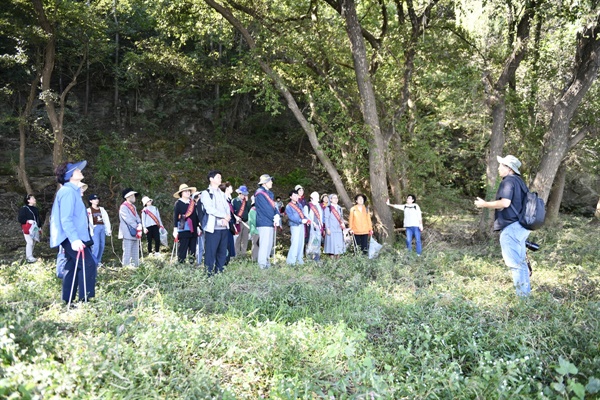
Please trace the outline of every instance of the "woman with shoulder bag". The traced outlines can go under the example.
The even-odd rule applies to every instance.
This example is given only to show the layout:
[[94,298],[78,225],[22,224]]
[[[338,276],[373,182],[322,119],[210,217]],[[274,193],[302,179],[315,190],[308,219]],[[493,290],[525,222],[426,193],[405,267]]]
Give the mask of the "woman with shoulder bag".
[[[33,257],[33,252],[35,244],[35,241],[39,241],[39,235],[41,232],[41,225],[39,211],[36,205],[36,197],[32,194],[27,194],[24,199],[25,204],[20,210],[18,216],[18,220],[21,224],[23,233],[26,243],[26,258],[27,262],[32,263],[37,261],[37,259]],[[37,229],[37,239],[33,231]]]

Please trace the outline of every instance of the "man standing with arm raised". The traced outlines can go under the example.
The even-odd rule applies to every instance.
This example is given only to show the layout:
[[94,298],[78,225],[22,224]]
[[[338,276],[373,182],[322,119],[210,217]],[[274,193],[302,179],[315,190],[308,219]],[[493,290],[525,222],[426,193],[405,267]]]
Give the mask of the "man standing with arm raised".
[[523,189],[525,185],[520,176],[519,168],[522,164],[517,158],[509,154],[505,158],[498,157],[499,166],[498,170],[502,180],[496,194],[496,200],[488,202],[478,197],[474,203],[476,207],[495,209],[494,231],[500,231],[500,243],[505,264],[511,269],[514,285],[518,296],[527,297],[530,293],[530,281],[526,258],[526,249],[525,242],[531,232],[519,224],[519,216],[522,209],[525,193]]

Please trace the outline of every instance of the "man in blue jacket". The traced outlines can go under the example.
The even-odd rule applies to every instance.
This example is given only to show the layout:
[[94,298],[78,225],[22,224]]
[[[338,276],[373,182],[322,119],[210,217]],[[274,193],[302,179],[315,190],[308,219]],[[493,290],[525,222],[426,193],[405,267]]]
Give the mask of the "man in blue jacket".
[[263,174],[260,178],[259,183],[259,187],[255,193],[256,224],[259,234],[259,242],[258,263],[261,269],[266,269],[270,267],[270,261],[269,259],[273,246],[275,230],[280,224],[280,214],[274,199],[274,195],[271,189],[273,185],[273,180],[271,176],[267,174]]
[[[74,299],[76,293],[71,293],[71,287],[75,278],[78,284],[79,300],[89,299],[95,296],[96,271],[96,262],[91,252],[92,242],[89,229],[86,208],[81,198],[80,183],[84,177],[82,171],[86,165],[86,161],[79,162],[66,162],[59,165],[55,171],[57,182],[63,185],[57,193],[52,207],[50,227],[50,244],[52,248],[62,245],[66,258],[65,275],[63,279],[62,294],[62,299],[68,303]],[[84,279],[83,260],[81,258],[85,258],[85,282]],[[78,253],[80,253],[80,260],[76,263]]]

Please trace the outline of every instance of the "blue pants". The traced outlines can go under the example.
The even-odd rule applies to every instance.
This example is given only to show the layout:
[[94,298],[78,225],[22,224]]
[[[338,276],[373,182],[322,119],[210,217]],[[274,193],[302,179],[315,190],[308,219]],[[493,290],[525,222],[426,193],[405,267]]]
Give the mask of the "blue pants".
[[96,225],[95,224],[93,232],[94,234],[93,238],[94,244],[92,247],[92,253],[96,260],[98,266],[100,263],[101,265],[103,252],[105,248],[106,236],[106,230],[104,224]]
[[[95,297],[95,288],[97,272],[97,266],[90,248],[86,247],[84,250],[85,266],[85,290],[84,287],[83,260],[81,258],[77,264],[77,269],[75,270],[76,264],[77,252],[72,249],[70,240],[65,239],[61,244],[65,252],[66,262],[62,288],[62,300],[66,302],[73,301],[78,290],[79,296],[79,300],[82,301],[85,299],[85,291],[87,289],[87,299]],[[77,280],[73,289],[73,293],[71,293],[71,288],[73,284],[73,279]]]
[[526,259],[526,249],[525,242],[529,235],[530,231],[522,227],[519,222],[514,222],[503,229],[500,235],[500,243],[502,251],[502,255],[505,263],[511,270],[514,285],[518,296],[527,297],[530,293],[530,279]]
[[209,276],[215,273],[223,272],[223,268],[226,263],[230,232],[226,229],[221,229],[219,230],[215,229],[214,233],[206,232],[204,233],[205,237],[205,249],[204,262]]
[[286,262],[288,264],[303,264],[304,242],[304,238],[305,230],[304,225],[299,225],[295,226],[290,226],[291,236],[291,243],[287,257]]
[[419,227],[411,226],[413,227],[406,227],[406,242],[407,248],[410,252],[412,249],[412,240],[414,236],[416,243],[416,251],[419,256],[422,252],[421,233]]

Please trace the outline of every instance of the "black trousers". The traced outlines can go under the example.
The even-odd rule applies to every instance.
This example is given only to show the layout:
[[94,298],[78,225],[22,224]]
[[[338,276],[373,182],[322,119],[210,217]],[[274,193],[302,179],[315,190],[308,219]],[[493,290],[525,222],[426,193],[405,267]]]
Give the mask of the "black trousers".
[[152,253],[152,242],[154,239],[155,247],[155,252],[159,252],[160,242],[160,237],[159,228],[157,225],[153,225],[153,226],[146,227],[148,231],[146,235],[147,236],[148,248],[148,253]]
[[195,233],[187,231],[183,231],[178,233],[179,246],[178,251],[178,259],[181,263],[185,262],[187,257],[188,253],[194,257],[194,263],[195,261],[196,241],[197,237]]
[[369,235],[368,234],[358,235],[354,234],[355,238],[357,244],[360,248],[363,254],[368,254]]

